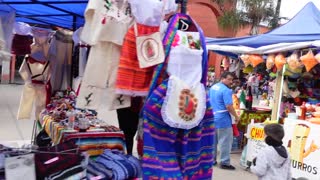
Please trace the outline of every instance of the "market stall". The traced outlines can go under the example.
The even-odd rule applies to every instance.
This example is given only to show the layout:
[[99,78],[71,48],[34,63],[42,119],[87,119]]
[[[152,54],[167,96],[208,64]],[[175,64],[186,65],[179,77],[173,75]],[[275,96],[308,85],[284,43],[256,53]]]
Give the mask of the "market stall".
[[[318,31],[319,25],[318,21],[319,17],[318,15],[319,11],[314,4],[310,2],[292,19],[287,23],[267,33],[259,35],[237,38],[232,38],[216,39],[212,38],[207,40],[208,49],[226,55],[237,57],[244,54],[248,54],[255,55],[253,54],[265,55],[264,58],[265,60],[267,55],[280,53],[283,52],[291,52],[290,54],[295,50],[297,50],[312,47],[318,47],[319,43],[320,35]],[[280,104],[282,84],[282,69],[283,68],[279,69],[280,65],[277,71],[278,75],[276,80],[276,84],[277,90],[275,93],[274,101],[272,106],[274,111],[273,110],[272,119],[278,119],[279,115],[277,110]],[[308,21],[305,21],[305,17],[310,17]]]
[[[319,21],[320,19],[319,14],[320,12],[311,1],[292,19],[287,23],[267,33],[255,36],[239,38],[215,39],[209,40],[208,48],[222,54],[240,58],[246,66],[251,66],[256,67],[262,63],[266,63],[265,67],[271,72],[272,76],[276,76],[273,101],[271,103],[272,111],[271,120],[279,120],[289,116],[289,118],[284,119],[284,127],[286,136],[285,145],[292,136],[294,130],[294,126],[298,125],[317,128],[317,125],[309,122],[318,123],[316,110],[317,106],[311,104],[317,104],[319,67],[318,55],[320,34],[318,30],[320,27]],[[317,169],[315,162],[308,162],[312,165],[303,164],[301,160],[296,162],[292,158],[292,170],[294,178],[304,177],[310,179],[315,179],[313,168]],[[253,157],[251,152],[256,152],[258,148],[252,148],[252,142],[262,141],[251,136],[252,126],[249,126],[247,132],[250,149],[247,155],[249,159]],[[318,155],[317,144],[305,140],[296,147],[303,145],[309,148],[309,153],[312,151],[314,157]],[[300,157],[293,151],[288,148],[292,156]],[[298,120],[296,119],[307,119],[311,122]],[[300,138],[308,135],[303,135],[298,137]],[[307,21],[305,17],[310,17]],[[256,127],[260,124],[254,124]]]

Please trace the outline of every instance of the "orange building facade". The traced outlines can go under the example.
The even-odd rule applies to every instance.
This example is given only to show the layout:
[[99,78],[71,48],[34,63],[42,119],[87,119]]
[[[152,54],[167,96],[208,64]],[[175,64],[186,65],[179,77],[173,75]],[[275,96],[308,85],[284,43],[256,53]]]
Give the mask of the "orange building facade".
[[[196,21],[202,28],[206,37],[238,37],[245,36],[249,35],[250,30],[250,26],[244,27],[237,30],[227,30],[220,28],[218,23],[218,19],[223,13],[223,11],[231,9],[235,7],[236,3],[226,3],[222,8],[213,0],[188,0],[187,9],[187,13],[196,20]],[[219,68],[215,68],[216,76],[218,77],[220,76],[220,66],[223,58],[224,57],[209,51],[209,66],[219,67]],[[264,33],[270,30],[266,27],[260,27],[259,33]]]

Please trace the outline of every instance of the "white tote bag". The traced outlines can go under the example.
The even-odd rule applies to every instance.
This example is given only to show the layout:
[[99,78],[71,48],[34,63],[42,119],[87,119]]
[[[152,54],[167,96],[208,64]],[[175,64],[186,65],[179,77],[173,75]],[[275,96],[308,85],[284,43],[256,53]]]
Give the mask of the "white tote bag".
[[161,38],[161,34],[159,31],[151,34],[145,35],[139,35],[138,32],[137,24],[135,22],[134,26],[134,30],[136,38],[136,43],[137,55],[139,62],[139,67],[141,68],[145,68],[153,66],[161,63],[164,62],[165,56],[162,42]]

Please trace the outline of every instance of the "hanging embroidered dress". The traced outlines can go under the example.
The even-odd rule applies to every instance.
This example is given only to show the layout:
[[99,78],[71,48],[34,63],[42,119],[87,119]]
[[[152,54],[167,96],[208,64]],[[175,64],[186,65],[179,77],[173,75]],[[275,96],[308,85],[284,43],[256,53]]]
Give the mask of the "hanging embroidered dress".
[[38,121],[40,112],[45,108],[50,96],[50,86],[49,81],[51,73],[50,66],[50,61],[38,61],[32,58],[33,57],[26,56],[20,68],[19,72],[22,78],[25,82],[21,98],[18,112],[17,119],[30,119],[33,106],[35,106],[35,115],[36,119]]
[[62,29],[56,31],[51,40],[49,49],[48,54],[48,59],[50,62],[52,66],[52,76],[50,81],[52,86],[52,91],[54,92],[60,90],[65,90],[70,87],[71,87],[71,80],[72,76],[71,75],[72,53],[72,42],[73,44],[72,38],[73,32],[68,30],[64,30]]
[[[152,77],[154,66],[146,68],[140,68],[138,59],[137,55],[136,38],[134,31],[134,27],[131,27],[126,34],[121,52],[120,60],[116,83],[116,93],[128,95],[133,96],[147,96],[149,88]],[[164,1],[152,0],[129,0],[130,6],[131,4],[132,13],[135,18],[137,24],[138,32],[139,36],[148,35],[159,31],[159,27],[161,23],[163,14],[167,14],[175,10],[177,6],[175,3],[164,3]]]
[[[143,156],[142,160],[143,174],[143,179],[171,179],[180,180],[185,179],[204,180],[212,178],[214,129],[212,109],[205,91],[204,86],[206,80],[207,62],[207,54],[204,37],[201,29],[197,25],[189,16],[181,14],[177,14],[171,19],[167,33],[163,41],[166,52],[166,58],[170,53],[167,71],[170,77],[155,88],[162,68],[164,64],[157,66],[151,86],[149,95],[142,111],[143,115]],[[174,47],[180,32],[178,31],[179,19],[187,19],[193,22],[200,37],[201,50],[196,50],[193,52],[185,49],[181,43],[178,48]],[[175,98],[179,97],[179,90],[182,90],[180,95],[182,102],[172,103]],[[193,64],[194,70],[183,68]],[[168,111],[167,106],[176,109],[176,111]],[[193,72],[184,77],[189,70]],[[189,56],[194,58],[182,58]],[[201,58],[197,58],[192,61],[196,56]],[[193,42],[188,44],[193,46]],[[185,83],[189,81],[193,84]],[[184,92],[185,88],[189,92]],[[182,59],[186,60],[184,63]]]
[[[120,108],[129,107],[130,105],[130,97],[126,96],[119,96],[115,94],[115,85],[121,49],[124,37],[130,25],[132,24],[133,18],[131,17],[129,4],[126,0],[115,2],[117,1],[91,0],[88,3],[85,13],[86,22],[81,34],[81,40],[90,45],[91,45],[91,48],[82,81],[76,105],[79,108],[98,109],[102,101],[107,103],[107,109],[112,110]],[[104,99],[104,94],[108,94],[108,98]],[[122,100],[117,101],[118,97]]]

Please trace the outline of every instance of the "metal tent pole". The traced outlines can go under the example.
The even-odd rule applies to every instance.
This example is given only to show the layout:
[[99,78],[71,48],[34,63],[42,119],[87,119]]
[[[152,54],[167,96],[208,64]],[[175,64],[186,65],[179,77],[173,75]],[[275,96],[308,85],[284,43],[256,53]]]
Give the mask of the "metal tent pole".
[[178,4],[181,4],[181,13],[186,14],[187,8],[187,4],[188,0],[176,0],[177,5]]

